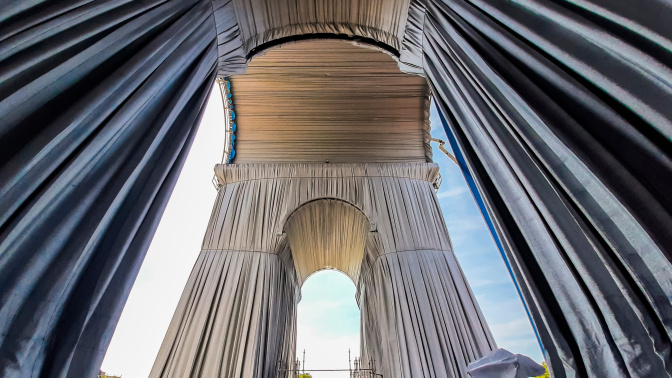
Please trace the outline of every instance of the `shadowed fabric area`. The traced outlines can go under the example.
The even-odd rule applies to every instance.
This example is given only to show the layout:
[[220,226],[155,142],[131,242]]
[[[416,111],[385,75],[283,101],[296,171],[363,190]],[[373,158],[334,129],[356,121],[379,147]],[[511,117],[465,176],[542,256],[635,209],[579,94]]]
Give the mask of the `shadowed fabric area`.
[[429,95],[427,81],[418,76],[402,73],[392,57],[377,50],[338,40],[311,40],[281,45],[254,57],[250,63],[246,74],[232,76],[231,81],[236,115],[235,122],[241,126],[235,133],[236,164],[273,162],[334,163],[431,162],[431,148],[429,144]]
[[181,1],[5,2],[0,7],[3,20],[0,24],[0,218],[0,377],[95,377],[113,331],[193,139],[216,73],[215,27],[210,1]]
[[422,62],[462,169],[498,243],[525,300],[545,350],[545,356],[554,376],[639,377],[664,377],[672,375],[672,232],[672,70],[671,9],[669,3],[649,2],[644,6],[618,1],[547,2],[537,1],[474,1],[413,1],[405,42],[407,54],[418,53],[411,61]]

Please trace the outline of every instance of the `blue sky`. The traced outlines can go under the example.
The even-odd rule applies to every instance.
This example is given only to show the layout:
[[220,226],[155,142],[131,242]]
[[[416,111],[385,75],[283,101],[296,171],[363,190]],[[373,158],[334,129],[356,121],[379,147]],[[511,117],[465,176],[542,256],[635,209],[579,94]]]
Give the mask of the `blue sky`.
[[[453,245],[454,251],[499,346],[515,353],[524,354],[541,363],[543,358],[535,335],[517,291],[500,254],[459,168],[433,144],[433,161],[439,164],[443,182],[437,194]],[[447,141],[446,135],[433,102],[430,117],[432,128],[432,136]],[[445,147],[450,150],[448,143]]]
[[[307,369],[348,369],[348,348],[353,358],[359,355],[360,312],[355,299],[355,287],[352,281],[343,273],[332,270],[324,270],[310,276],[302,288],[302,299],[298,306],[297,313],[297,357],[302,358],[303,349],[306,349],[306,361],[305,365]],[[349,377],[348,373],[322,373],[310,373],[316,378],[326,378]]]
[[[189,274],[197,258],[216,194],[212,185],[213,165],[221,161],[224,137],[221,100],[218,89],[214,88],[199,131],[123,312],[102,366],[103,371],[129,378],[144,378],[148,375]],[[542,361],[541,353],[521,302],[511,279],[469,191],[458,167],[434,146],[434,161],[439,164],[443,181],[438,196],[457,257],[474,292],[499,346],[516,353],[526,354],[537,361]],[[359,313],[354,296],[355,288],[349,278],[339,272],[325,271],[311,276],[303,285],[301,301],[298,308],[297,355],[306,348],[306,363],[309,368],[347,368],[347,348],[353,349],[353,356],[359,353]],[[446,140],[437,112],[433,108],[430,116],[433,137]],[[316,378],[338,377],[340,375],[312,374]]]

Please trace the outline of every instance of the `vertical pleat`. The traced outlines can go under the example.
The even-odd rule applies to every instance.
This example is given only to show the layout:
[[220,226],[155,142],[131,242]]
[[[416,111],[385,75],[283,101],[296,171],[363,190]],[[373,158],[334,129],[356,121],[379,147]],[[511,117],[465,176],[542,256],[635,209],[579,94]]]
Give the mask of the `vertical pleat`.
[[413,250],[384,254],[374,260],[370,259],[364,264],[358,286],[358,301],[362,314],[362,356],[365,361],[372,360],[378,372],[385,376],[404,377],[465,377],[467,365],[495,348],[496,344],[482,314],[452,251],[430,250]]
[[208,1],[87,2],[65,1],[32,3],[16,2],[4,5],[0,37],[0,160],[0,365],[0,376],[78,377],[95,375],[147,248],[191,144],[214,78],[216,57],[214,23]]
[[657,1],[642,7],[616,1],[545,2],[528,0],[516,2],[447,0],[412,5],[402,56],[411,66],[422,62],[462,169],[517,282],[545,349],[546,357],[555,376],[672,377],[672,316],[671,287],[672,205],[669,194],[672,177],[672,68],[670,16],[672,8]]
[[216,25],[217,37],[218,65],[218,74],[224,76],[232,74],[239,74],[245,72],[247,65],[247,61],[243,47],[239,24],[236,18],[234,6],[234,0],[211,0],[212,9]]
[[[555,376],[672,376],[672,282],[672,199],[669,195],[672,173],[672,75],[671,8],[666,3],[651,1],[640,7],[624,1],[537,1],[445,0],[350,3],[332,7],[312,2],[169,1],[75,0],[52,2],[27,0],[0,4],[0,196],[0,372],[5,376],[85,376],[94,374],[192,139],[216,70],[223,74],[244,70],[244,55],[262,43],[306,33],[336,33],[368,37],[399,50],[403,68],[428,76],[462,169],[521,289]],[[385,327],[365,327],[372,340],[382,340],[376,355],[398,358],[388,364],[399,375],[461,374],[460,365],[486,347],[479,335],[468,336],[474,313],[448,306],[447,285],[424,281],[420,255],[450,253],[449,241],[439,219],[429,183],[410,167],[317,169],[314,182],[295,175],[307,167],[273,167],[271,173],[250,165],[248,174],[265,176],[226,185],[218,199],[225,212],[215,212],[203,248],[274,252],[286,248],[286,239],[279,233],[291,207],[336,192],[374,220],[379,235],[366,238],[373,275],[382,277],[368,299],[392,310],[377,313]],[[230,369],[250,369],[251,350],[224,357]],[[263,318],[265,313],[256,303],[238,316]],[[208,358],[205,350],[180,351],[192,361]],[[452,363],[434,353],[449,348],[456,358]],[[253,278],[265,271],[242,263]],[[233,169],[220,175],[223,184],[235,173]],[[427,315],[427,307],[445,315]],[[271,183],[271,175],[287,178]],[[223,332],[213,324],[212,334]]]
[[355,0],[333,1],[283,0],[233,0],[239,24],[245,52],[248,53],[258,46],[282,38],[313,34],[329,34],[365,37],[387,45],[398,51],[404,31],[403,27],[406,22],[409,0]]
[[293,361],[295,353],[296,301],[295,295],[297,284],[293,268],[274,254],[259,252],[222,251],[203,251],[196,263],[178,305],[149,377],[275,377],[277,361]]
[[[349,275],[357,285],[362,321],[362,357],[374,359],[379,372],[390,377],[464,377],[467,364],[495,348],[494,340],[454,256],[433,184],[439,169],[435,164],[419,163],[383,164],[233,164],[216,166],[216,173],[221,186],[203,244],[203,250],[181,299],[154,367],[152,377],[183,377],[237,376],[275,377],[278,372],[265,369],[273,358],[284,364],[293,363],[295,310],[294,293],[311,273],[326,268],[338,269]],[[257,260],[273,262],[273,269],[255,265]],[[274,277],[277,272],[290,276],[292,280]]]
[[342,200],[355,206],[372,222],[376,223],[377,231],[388,236],[383,240],[385,251],[409,250],[421,246],[426,249],[449,249],[449,238],[434,198],[432,184],[438,172],[438,165],[426,163],[409,163],[405,164],[267,164],[217,165],[216,171],[219,181],[227,184],[222,187],[201,248],[208,250],[250,250],[277,253],[276,249],[288,218],[300,206],[317,199],[329,198]]

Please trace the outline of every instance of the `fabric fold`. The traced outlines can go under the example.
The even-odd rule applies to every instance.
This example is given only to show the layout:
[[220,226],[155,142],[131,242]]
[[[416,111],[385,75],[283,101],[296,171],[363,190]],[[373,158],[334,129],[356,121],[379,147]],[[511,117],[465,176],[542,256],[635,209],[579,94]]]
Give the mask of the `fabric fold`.
[[279,361],[294,361],[296,330],[296,301],[297,283],[293,266],[289,266],[274,254],[258,252],[224,251],[203,251],[196,262],[176,310],[149,377],[182,377],[187,376],[210,377],[276,377]]
[[418,62],[418,51],[422,51],[423,64],[450,141],[467,180],[527,306],[554,376],[671,376],[672,306],[670,301],[672,268],[670,260],[672,209],[668,194],[672,172],[670,125],[672,108],[666,105],[672,97],[669,51],[663,53],[659,47],[670,44],[670,32],[658,22],[672,10],[661,4],[635,9],[616,2],[588,1],[570,3],[424,0],[411,8],[426,10],[407,25],[407,51],[413,52],[411,62]]
[[5,5],[0,30],[1,71],[0,102],[0,306],[0,375],[11,377],[36,376],[82,377],[96,375],[124,304],[193,139],[216,73],[215,27],[209,1],[128,2],[106,1],[100,2]]
[[[189,371],[197,371],[196,376],[220,375],[266,377],[287,377],[285,370],[269,371],[266,367],[273,358],[278,358],[280,367],[294,364],[285,350],[293,350],[294,344],[281,344],[294,329],[287,324],[295,324],[295,305],[290,299],[298,298],[301,285],[310,274],[323,269],[338,269],[348,275],[356,285],[362,320],[362,361],[374,361],[379,374],[397,377],[433,376],[464,377],[468,364],[496,347],[484,318],[454,255],[433,184],[438,166],[425,163],[344,164],[232,164],[215,166],[221,184],[204,240],[201,255],[176,311],[154,366],[152,377],[181,377]],[[229,268],[208,256],[259,256],[291,272],[293,280],[258,285],[255,291],[236,291],[239,286],[264,279],[266,270],[238,276],[228,272],[248,272],[250,268]],[[289,320],[262,334],[256,330],[267,326],[268,321],[245,312],[240,318],[249,319],[250,332],[231,327],[224,331],[216,331],[210,324],[231,324],[233,317],[249,308],[279,309],[275,317]],[[219,311],[221,298],[232,298],[229,306]],[[230,287],[225,294],[209,294],[218,287]],[[204,348],[208,353],[196,356],[190,348]],[[237,361],[221,359],[237,353],[243,353]],[[259,370],[252,370],[253,360],[263,362]],[[271,294],[274,289],[286,292],[281,298]],[[192,309],[198,314],[190,317]]]

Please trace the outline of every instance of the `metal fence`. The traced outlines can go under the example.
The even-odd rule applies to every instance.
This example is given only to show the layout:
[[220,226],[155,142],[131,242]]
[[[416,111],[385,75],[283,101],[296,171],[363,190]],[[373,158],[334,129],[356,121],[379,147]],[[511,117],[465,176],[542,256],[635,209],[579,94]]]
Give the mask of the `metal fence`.
[[374,372],[372,369],[362,369],[357,371],[346,369],[291,369],[287,370],[281,369],[278,372],[278,378],[302,378],[317,372],[349,372],[349,378],[379,378],[383,376]]
[[290,364],[285,362],[279,361],[277,365],[277,378],[303,378],[312,376],[312,373],[323,372],[349,372],[349,378],[382,378],[384,375],[376,373],[375,364],[375,360],[370,360],[365,366],[359,358],[355,358],[354,362],[349,360],[349,369],[305,369],[305,352],[304,350],[304,359],[303,363],[297,359],[296,361]]

